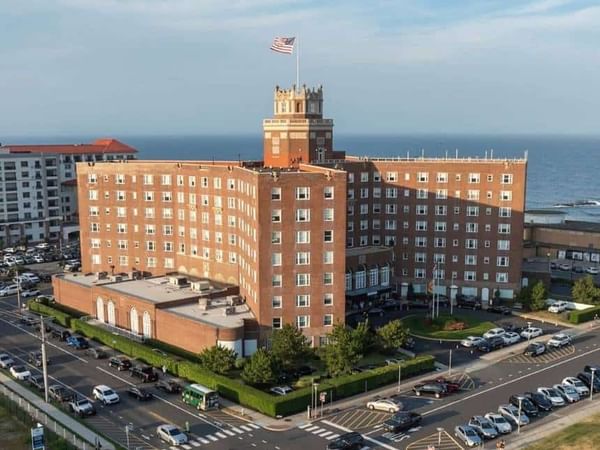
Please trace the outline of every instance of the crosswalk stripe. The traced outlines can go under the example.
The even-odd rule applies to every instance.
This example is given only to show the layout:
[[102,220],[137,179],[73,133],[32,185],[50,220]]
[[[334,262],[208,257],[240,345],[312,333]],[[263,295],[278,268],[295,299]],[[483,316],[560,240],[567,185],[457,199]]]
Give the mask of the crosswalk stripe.
[[325,438],[328,440],[332,440],[340,436],[338,435],[340,434],[333,434]]
[[189,443],[194,447],[199,447],[201,444],[199,442],[195,441],[190,441]]
[[304,429],[312,425],[310,422],[308,423],[306,423],[302,425],[298,426],[298,428],[303,429]]
[[218,438],[217,438],[212,435],[206,435],[206,437],[212,441],[213,441],[213,442],[218,440]]
[[310,432],[320,427],[316,426],[312,426],[310,427],[305,429],[305,431],[306,431]]
[[327,431],[320,433],[314,433],[321,437],[325,437],[333,433],[330,431],[325,430]]
[[170,449],[168,450],[178,450],[178,447],[174,446],[172,446],[168,448]]
[[210,442],[210,441],[202,437],[197,438],[199,439],[202,444],[209,444]]
[[240,434],[244,433],[244,431],[239,429],[240,428],[232,427],[232,430],[236,433]]
[[253,423],[248,423],[249,426],[255,429],[260,429],[260,426],[257,425]]
[[192,446],[187,444],[182,444],[182,448],[184,448],[186,450],[191,450],[192,448]]
[[318,434],[324,431],[326,431],[326,429],[320,428],[317,429],[312,431],[310,431],[314,434]]
[[223,432],[230,436],[234,436],[236,434],[231,431],[224,429]]
[[219,432],[214,433],[220,438],[227,438],[227,435],[223,433]]
[[245,425],[240,425],[240,429],[241,428],[246,431],[252,431],[252,428],[249,427]]

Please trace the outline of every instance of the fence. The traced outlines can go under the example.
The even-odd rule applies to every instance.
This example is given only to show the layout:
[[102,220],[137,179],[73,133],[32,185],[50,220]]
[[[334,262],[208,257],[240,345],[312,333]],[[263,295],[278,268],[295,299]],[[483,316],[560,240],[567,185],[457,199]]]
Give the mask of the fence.
[[5,385],[0,383],[0,400],[7,398],[8,402],[2,402],[8,408],[10,413],[15,415],[18,419],[26,421],[25,413],[32,421],[45,425],[45,430],[53,433],[58,437],[64,439],[63,443],[55,442],[49,445],[52,440],[46,432],[45,438],[47,443],[45,448],[61,450],[71,450],[75,449],[88,450],[92,450],[97,449],[95,445],[85,440],[80,436],[74,433],[52,418],[46,413],[35,406]]

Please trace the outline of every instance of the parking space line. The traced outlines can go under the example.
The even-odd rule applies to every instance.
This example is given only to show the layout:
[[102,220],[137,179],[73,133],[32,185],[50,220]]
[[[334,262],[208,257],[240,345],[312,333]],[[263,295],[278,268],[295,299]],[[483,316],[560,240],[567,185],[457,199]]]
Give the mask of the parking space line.
[[[373,443],[383,448],[390,450],[398,450],[397,448],[380,441],[369,436],[365,435],[362,435],[364,439]],[[334,423],[327,420],[326,420],[321,421],[325,424],[346,432],[352,432],[352,430]]]

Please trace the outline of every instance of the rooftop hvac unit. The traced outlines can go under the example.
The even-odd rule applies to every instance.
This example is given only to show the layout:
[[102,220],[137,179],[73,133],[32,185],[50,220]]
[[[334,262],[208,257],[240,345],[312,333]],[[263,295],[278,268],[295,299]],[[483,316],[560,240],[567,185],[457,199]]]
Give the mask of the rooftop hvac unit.
[[228,306],[223,309],[223,315],[226,316],[230,315],[235,313],[235,307],[231,306]]
[[210,308],[211,306],[211,299],[209,298],[201,298],[198,300],[199,308],[199,309],[204,311]]
[[227,305],[232,306],[240,305],[243,303],[242,298],[238,295],[228,295],[226,298]]
[[122,280],[122,276],[120,275],[113,275],[109,278],[111,282],[121,282]]
[[204,280],[202,281],[196,281],[191,283],[191,289],[196,292],[201,292],[210,290],[210,284],[208,281]]
[[168,279],[170,284],[174,286],[181,287],[187,284],[187,278],[184,276],[170,276]]

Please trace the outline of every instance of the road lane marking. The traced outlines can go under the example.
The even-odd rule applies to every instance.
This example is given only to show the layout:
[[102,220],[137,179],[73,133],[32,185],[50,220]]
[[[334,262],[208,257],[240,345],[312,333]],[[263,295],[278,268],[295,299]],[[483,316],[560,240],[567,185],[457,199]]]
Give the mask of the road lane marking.
[[[231,426],[233,427],[231,429],[236,433],[240,434],[244,433],[244,431],[239,429],[239,428]],[[310,424],[310,423],[308,424],[304,424],[307,426],[311,425]]]
[[298,428],[303,429],[307,428],[313,424],[309,423],[311,422],[303,424],[299,426],[298,427]]
[[[371,437],[363,434],[363,438],[383,448],[390,450],[399,450],[395,447],[391,446]],[[350,429],[328,421],[329,420],[322,420],[322,423],[333,427],[346,432],[351,432],[354,431]]]
[[233,432],[225,429],[224,432],[225,433],[230,436],[234,436],[236,434]]
[[[248,431],[252,431],[252,428],[251,428],[246,425],[240,425],[239,427],[244,430],[248,432]],[[310,431],[310,430],[311,429],[307,430]],[[317,428],[316,426],[315,428]]]
[[510,380],[498,385],[475,393],[449,403],[440,406],[428,411],[423,412],[422,416],[428,415],[435,412],[471,399],[487,393],[491,391],[514,383],[529,377],[546,371],[578,359],[600,351],[600,347],[596,349],[591,350],[583,354],[575,356],[569,359],[560,361],[554,364],[535,371]]
[[222,439],[227,438],[227,434],[226,436],[225,434],[220,432],[216,432],[215,435]]
[[212,435],[206,435],[207,438],[214,442],[218,440],[218,438],[217,438]]
[[248,423],[249,426],[255,429],[260,429],[260,426],[257,425],[253,423]]

